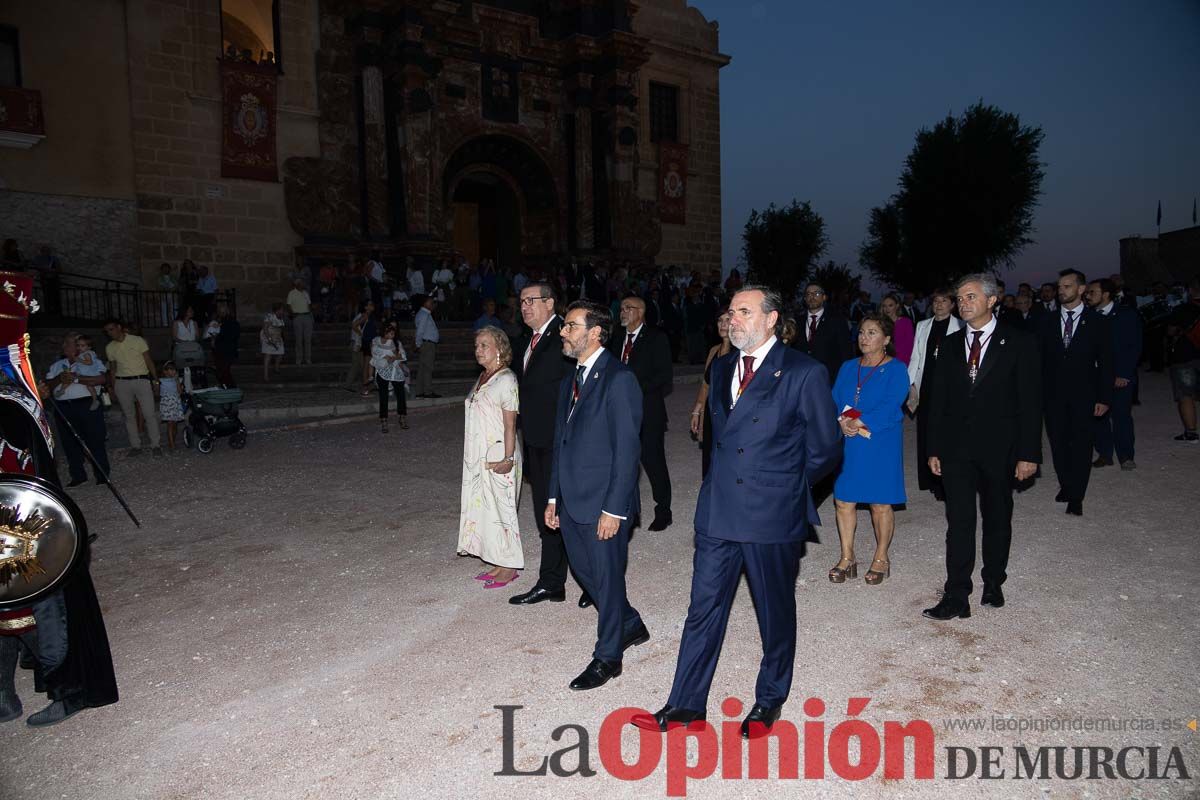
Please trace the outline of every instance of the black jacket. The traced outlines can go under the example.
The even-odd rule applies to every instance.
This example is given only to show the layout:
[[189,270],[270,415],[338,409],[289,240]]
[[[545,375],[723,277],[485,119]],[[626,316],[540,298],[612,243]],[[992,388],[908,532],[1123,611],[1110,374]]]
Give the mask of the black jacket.
[[[665,431],[667,419],[665,399],[673,387],[673,367],[669,339],[663,331],[644,322],[632,348],[628,366],[636,376],[643,395],[643,428],[649,431]],[[609,350],[620,360],[627,336],[625,329],[618,326],[609,342]]]
[[1070,406],[1073,412],[1090,416],[1096,403],[1111,404],[1114,378],[1112,338],[1108,320],[1093,309],[1081,304],[1075,311],[1083,313],[1076,318],[1069,349],[1063,347],[1061,312],[1043,314],[1039,321],[1045,404],[1047,408]]
[[970,380],[966,346],[967,326],[946,337],[939,348],[938,365],[934,372],[928,420],[928,455],[939,457],[942,461],[971,459],[1014,466],[1017,461],[1041,463],[1042,422],[1042,379],[1037,340],[1033,335],[1001,322],[995,328],[974,382]]
[[824,313],[819,322],[811,346],[808,340],[808,327],[811,314],[806,309],[803,316],[797,316],[798,335],[791,345],[823,364],[828,372],[830,386],[834,383],[842,364],[854,356],[854,345],[846,319],[826,306]]
[[562,380],[573,372],[576,363],[562,354],[562,340],[559,334],[564,320],[556,316],[551,320],[530,358],[527,369],[524,365],[524,356],[532,337],[531,331],[514,343],[512,367],[519,380],[519,424],[526,447],[553,448],[555,419],[559,389]]

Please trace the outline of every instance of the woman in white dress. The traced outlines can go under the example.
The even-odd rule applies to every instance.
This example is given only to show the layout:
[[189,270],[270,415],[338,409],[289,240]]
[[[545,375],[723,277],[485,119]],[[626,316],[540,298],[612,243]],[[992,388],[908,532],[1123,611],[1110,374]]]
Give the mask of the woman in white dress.
[[371,345],[371,364],[375,371],[375,378],[379,395],[379,409],[382,433],[388,433],[388,391],[394,392],[396,398],[398,421],[401,429],[407,429],[405,385],[408,376],[407,355],[397,336],[397,327],[395,323],[387,323],[381,336],[375,338]]
[[260,331],[260,348],[263,355],[263,382],[269,381],[269,368],[271,359],[275,358],[275,368],[278,372],[284,351],[283,329],[284,325],[282,303],[273,303],[271,311],[266,314]]
[[512,357],[511,345],[505,333],[492,325],[477,331],[475,339],[475,358],[484,371],[465,401],[465,431],[459,531],[457,553],[478,557],[491,568],[474,577],[484,582],[484,588],[501,588],[516,579],[524,565],[517,513],[521,481],[522,459],[516,429],[518,410],[518,380],[508,367]]

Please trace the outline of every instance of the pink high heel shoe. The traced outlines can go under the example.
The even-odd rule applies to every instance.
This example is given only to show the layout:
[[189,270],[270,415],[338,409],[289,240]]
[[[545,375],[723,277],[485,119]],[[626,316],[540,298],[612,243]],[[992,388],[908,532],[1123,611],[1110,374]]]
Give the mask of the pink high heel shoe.
[[474,577],[475,580],[483,581],[487,581],[492,579],[492,575],[488,572],[484,572],[479,574]]
[[497,581],[494,579],[490,579],[485,582],[484,587],[486,589],[494,589],[503,587],[516,580],[520,575],[519,571],[514,574],[512,578],[507,581]]

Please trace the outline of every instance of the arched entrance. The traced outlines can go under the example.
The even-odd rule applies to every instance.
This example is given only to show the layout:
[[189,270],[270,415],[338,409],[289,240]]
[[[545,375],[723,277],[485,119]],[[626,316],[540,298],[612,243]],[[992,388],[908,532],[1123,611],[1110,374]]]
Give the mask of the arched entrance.
[[529,144],[507,136],[485,135],[469,140],[457,149],[447,162],[443,175],[447,241],[473,264],[484,258],[493,258],[499,266],[514,266],[525,256],[547,254],[558,249],[558,201],[554,180],[546,163]]
[[498,264],[512,265],[517,262],[521,254],[521,216],[518,197],[505,180],[492,172],[479,171],[468,173],[457,183],[452,199],[453,226],[452,243],[455,250],[462,253],[472,265],[490,257]]

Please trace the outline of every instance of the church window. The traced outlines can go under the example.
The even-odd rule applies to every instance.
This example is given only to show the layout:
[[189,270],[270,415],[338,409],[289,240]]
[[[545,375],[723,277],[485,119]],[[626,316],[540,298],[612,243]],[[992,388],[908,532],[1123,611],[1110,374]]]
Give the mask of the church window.
[[664,141],[669,142],[678,142],[679,92],[679,87],[660,83],[651,82],[649,110],[650,118],[650,138],[652,142]]
[[279,15],[278,0],[221,0],[222,46],[223,56],[228,60],[252,63],[280,65],[279,39]]

